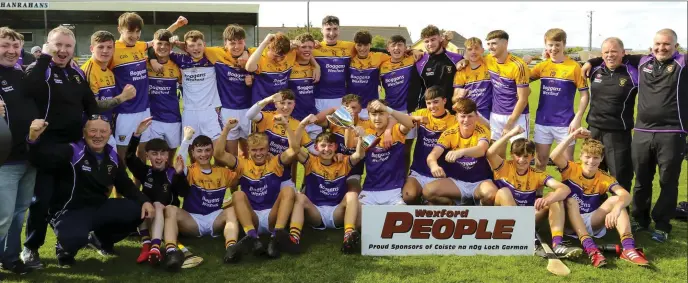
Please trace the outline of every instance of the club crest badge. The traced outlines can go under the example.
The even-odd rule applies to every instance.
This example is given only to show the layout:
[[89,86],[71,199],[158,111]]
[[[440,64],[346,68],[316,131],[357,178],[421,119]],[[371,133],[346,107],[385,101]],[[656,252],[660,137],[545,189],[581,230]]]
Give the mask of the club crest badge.
[[667,73],[672,73],[674,69],[674,65],[669,65],[668,67],[667,65],[666,72]]
[[623,87],[626,84],[627,80],[626,78],[621,78],[619,81],[619,85]]

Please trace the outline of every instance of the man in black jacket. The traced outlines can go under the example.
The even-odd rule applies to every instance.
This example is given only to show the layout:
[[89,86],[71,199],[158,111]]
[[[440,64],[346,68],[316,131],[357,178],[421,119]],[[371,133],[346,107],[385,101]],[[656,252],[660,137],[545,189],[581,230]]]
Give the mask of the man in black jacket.
[[[143,218],[154,216],[155,210],[147,197],[136,188],[126,172],[126,168],[115,150],[107,142],[111,133],[109,121],[102,120],[101,115],[91,115],[83,130],[83,139],[76,142],[52,144],[48,146],[35,144],[49,124],[40,118],[31,123],[28,141],[31,145],[31,159],[37,160],[42,169],[53,170],[57,173],[70,174],[70,178],[61,178],[55,185],[55,193],[51,203],[50,210],[52,217],[51,222],[57,238],[56,254],[59,266],[69,266],[75,263],[74,257],[80,249],[89,243],[89,232],[93,231],[95,235],[100,241],[103,250],[112,252],[115,243],[123,239],[140,224]],[[113,186],[124,198],[109,198]]]
[[19,258],[21,247],[21,232],[26,211],[30,205],[33,194],[36,173],[36,169],[28,163],[28,149],[26,141],[28,130],[32,120],[36,119],[38,114],[35,104],[26,91],[23,80],[24,74],[18,62],[21,46],[21,34],[11,29],[4,27],[0,27],[0,117],[4,119],[0,123],[7,123],[12,134],[12,143],[0,145],[6,149],[10,150],[10,155],[4,162],[0,161],[0,259],[3,268],[19,274],[25,274],[28,270]]

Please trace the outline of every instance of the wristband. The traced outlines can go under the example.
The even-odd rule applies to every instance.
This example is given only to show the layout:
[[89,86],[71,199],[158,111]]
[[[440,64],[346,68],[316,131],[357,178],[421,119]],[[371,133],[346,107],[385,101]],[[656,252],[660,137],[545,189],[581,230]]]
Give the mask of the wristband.
[[390,107],[388,105],[386,108],[386,112],[390,114],[392,114],[394,111],[395,110]]

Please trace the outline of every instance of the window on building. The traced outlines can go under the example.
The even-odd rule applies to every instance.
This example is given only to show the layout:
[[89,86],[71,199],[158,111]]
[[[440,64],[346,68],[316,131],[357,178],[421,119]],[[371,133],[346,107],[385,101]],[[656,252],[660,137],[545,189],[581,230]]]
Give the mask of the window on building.
[[20,32],[20,34],[24,37],[24,41],[27,42],[33,42],[33,33],[31,32]]

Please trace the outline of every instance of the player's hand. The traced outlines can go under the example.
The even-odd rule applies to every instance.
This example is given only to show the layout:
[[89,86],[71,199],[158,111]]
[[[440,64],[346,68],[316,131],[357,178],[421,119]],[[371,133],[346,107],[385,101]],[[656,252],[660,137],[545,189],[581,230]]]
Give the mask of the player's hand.
[[392,146],[393,142],[392,134],[390,129],[386,129],[383,134],[383,138],[382,139],[381,144],[384,149],[388,149]]
[[57,52],[57,48],[55,47],[53,43],[47,42],[43,45],[42,49],[42,53],[47,54],[53,56],[55,56]]
[[550,56],[550,54],[548,50],[547,49],[543,49],[542,55],[541,56],[543,60],[543,61],[549,58]]
[[146,219],[151,219],[154,217],[155,213],[155,209],[153,205],[149,202],[145,202],[142,206],[141,213],[141,219],[148,218]]
[[263,42],[264,43],[268,43],[274,40],[275,38],[275,34],[270,33],[268,34],[267,34]]
[[448,162],[453,163],[458,159],[463,157],[464,155],[463,150],[459,149],[457,149],[448,152],[445,157],[445,160]]
[[585,62],[581,68],[581,72],[584,76],[586,78],[590,76],[590,72],[592,68],[592,66],[589,62]]
[[48,122],[42,119],[36,119],[34,120],[33,120],[30,126],[29,139],[29,141],[36,141],[40,136],[46,129],[48,125]]
[[413,121],[423,125],[427,125],[429,122],[429,120],[427,116],[412,116],[412,119]]
[[228,131],[234,129],[238,124],[238,119],[234,118],[230,118],[226,121],[225,128]]
[[461,70],[468,66],[469,62],[468,60],[464,58],[458,62],[457,62],[456,66],[457,70]]
[[282,101],[282,94],[278,92],[268,97],[268,102],[271,103],[278,103]]
[[413,56],[415,61],[417,61],[421,59],[424,55],[425,54],[424,52],[420,50],[412,49],[411,51],[411,55]]
[[159,63],[157,59],[154,59],[149,61],[151,65],[151,68],[157,73],[161,73],[164,71],[164,67],[163,65]]
[[[245,79],[245,84],[250,87],[252,86],[253,82],[253,76],[249,74],[247,74],[244,79]],[[243,67],[246,64],[242,64]]]
[[526,65],[531,64],[529,63],[533,61],[533,56],[528,55],[524,55],[526,56],[523,56],[523,58],[520,58],[524,60],[522,61],[526,63]]
[[188,19],[187,19],[183,16],[179,16],[175,24],[178,27],[182,27],[188,24]]
[[183,134],[184,140],[190,141],[194,134],[195,134],[195,130],[190,126],[185,126],[183,130]]
[[135,132],[135,136],[139,137],[152,123],[152,121],[153,117],[148,117],[146,118],[140,122]]
[[298,49],[300,47],[301,43],[300,41],[293,39],[291,40],[290,41],[290,48],[291,50]]
[[249,57],[249,55],[248,51],[244,50],[242,54],[238,59],[237,57],[237,64],[239,64],[241,66],[245,66],[247,61]]
[[539,211],[547,207],[550,203],[545,197],[541,197],[543,198],[537,198],[534,204],[536,211]]
[[315,66],[315,68],[313,70],[313,83],[318,83],[321,77],[321,70],[320,66]]
[[581,128],[581,120],[577,118],[574,118],[571,122],[568,128],[568,132],[569,134],[574,132],[578,129]]
[[361,137],[365,136],[365,130],[364,128],[360,126],[357,126],[353,128],[356,137]]
[[612,229],[616,227],[617,221],[620,214],[620,210],[614,209],[614,210],[607,214],[605,218],[605,225],[607,229]]
[[588,130],[584,128],[581,127],[577,129],[572,133],[576,138],[577,139],[582,139],[591,137],[591,132]]
[[314,49],[318,49],[322,47],[321,42],[315,42],[314,45]]
[[386,106],[379,101],[380,100],[374,100],[370,105],[370,109],[371,107],[372,111],[385,111],[388,106]]
[[286,126],[288,121],[287,117],[283,116],[285,115],[278,114],[273,117],[273,120],[276,125],[279,125]]
[[507,134],[508,136],[513,137],[519,135],[526,131],[519,125],[517,125],[511,129]]
[[136,89],[133,85],[127,84],[123,89],[122,93],[117,97],[120,97],[120,102],[124,102],[132,99],[136,97]]
[[433,177],[438,178],[442,178],[446,177],[446,175],[444,171],[441,167],[437,165],[433,165],[430,169],[433,176]]
[[502,131],[502,135],[504,135],[508,134],[510,130],[514,127],[515,122],[509,121],[508,120],[506,124],[505,122],[505,125]]
[[303,119],[300,123],[300,125],[304,127],[308,125],[316,123],[318,119],[317,118],[315,115],[311,114],[308,115],[308,116]]
[[184,161],[181,155],[177,155],[175,159],[174,166],[175,171],[179,174],[183,173],[184,169],[185,166]]
[[345,156],[344,154],[340,153],[336,153],[333,157],[333,162],[337,163],[344,160]]
[[0,117],[4,118],[6,116],[6,112],[5,105],[4,101],[0,100]]

